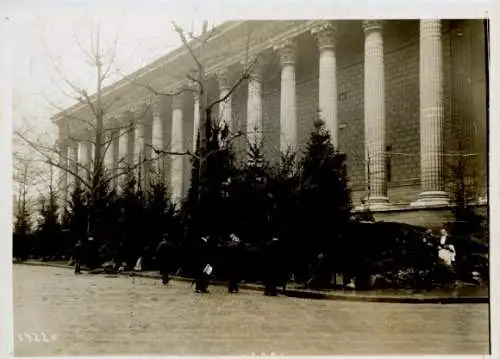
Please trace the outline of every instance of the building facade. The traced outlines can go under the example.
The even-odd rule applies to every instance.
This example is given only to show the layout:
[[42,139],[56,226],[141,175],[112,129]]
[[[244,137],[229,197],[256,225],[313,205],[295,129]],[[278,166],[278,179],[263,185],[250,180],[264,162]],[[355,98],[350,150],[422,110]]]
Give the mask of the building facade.
[[[280,152],[292,149],[302,152],[316,120],[319,116],[330,131],[334,145],[346,155],[354,206],[360,211],[368,206],[379,220],[393,220],[439,228],[450,216],[458,159],[466,165],[465,182],[471,185],[478,205],[485,205],[487,196],[487,37],[483,20],[431,20],[251,21],[227,22],[214,29],[204,47],[192,41],[193,51],[206,68],[206,86],[210,102],[222,98],[235,87],[226,99],[215,107],[218,120],[229,123],[233,131],[242,131],[250,141],[261,141],[266,158],[273,162],[278,161]],[[106,168],[116,174],[124,164],[142,163],[138,166],[145,185],[149,182],[152,166],[159,169],[169,185],[174,199],[183,198],[189,185],[190,167],[189,156],[169,156],[153,161],[156,149],[178,152],[194,149],[199,121],[198,95],[193,89],[192,75],[197,66],[188,51],[181,47],[105,90],[102,99],[107,108],[105,124],[109,141],[105,157]],[[77,105],[54,117],[52,121],[58,125],[61,163],[77,171],[91,166],[92,131],[84,124],[92,119],[89,106]],[[239,160],[245,160],[245,140],[239,137],[235,142]],[[74,178],[64,172],[63,187],[66,192]],[[241,82],[242,72],[251,75]]]

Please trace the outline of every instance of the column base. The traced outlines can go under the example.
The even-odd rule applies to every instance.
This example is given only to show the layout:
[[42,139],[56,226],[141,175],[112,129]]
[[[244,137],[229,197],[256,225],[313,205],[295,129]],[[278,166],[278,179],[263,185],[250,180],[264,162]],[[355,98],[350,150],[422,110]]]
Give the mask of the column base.
[[450,202],[447,193],[443,191],[426,191],[420,193],[418,199],[410,204],[410,207],[414,208],[425,207],[439,207],[448,206]]
[[367,199],[367,207],[371,210],[381,210],[390,208],[391,204],[388,197],[380,196],[373,196]]

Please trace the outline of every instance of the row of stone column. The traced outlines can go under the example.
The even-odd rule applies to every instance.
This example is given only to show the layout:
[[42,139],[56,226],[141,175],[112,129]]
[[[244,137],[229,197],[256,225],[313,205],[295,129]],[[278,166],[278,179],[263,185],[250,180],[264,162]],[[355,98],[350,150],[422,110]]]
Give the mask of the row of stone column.
[[[447,205],[448,201],[447,195],[444,190],[442,163],[443,149],[443,121],[444,117],[443,98],[443,70],[441,20],[420,20],[420,138],[421,170],[421,192],[417,201],[411,206]],[[384,52],[383,22],[378,20],[363,21],[363,28],[365,36],[364,47],[364,120],[365,142],[365,176],[368,189],[368,202],[372,208],[386,207],[389,203],[387,188],[385,140],[386,132]],[[336,24],[328,21],[320,23],[312,32],[317,40],[320,54],[319,65],[319,106],[321,114],[332,137],[333,144],[338,146],[338,124],[337,120],[338,106],[336,72]],[[285,70],[288,78],[292,78],[293,71],[289,69],[282,69],[282,117],[285,104],[294,102],[294,93],[287,95],[293,88],[283,77]],[[293,131],[288,132],[293,136]]]
[[[441,32],[441,20],[421,20],[420,25],[420,109],[421,193],[414,206],[434,204],[442,205],[447,203],[447,197],[443,189],[442,157],[443,151],[443,74]],[[371,208],[384,207],[389,204],[387,189],[385,141],[386,126],[383,22],[378,20],[363,21],[364,39],[364,116],[366,177]],[[321,116],[331,134],[333,144],[338,147],[338,112],[336,47],[337,35],[336,21],[320,21],[310,30],[319,45],[319,108]],[[297,150],[296,65],[296,47],[292,38],[273,47],[279,54],[281,66],[280,131],[280,152]],[[262,91],[261,87],[263,62],[257,57],[250,60],[251,65],[248,83],[247,114],[247,133],[250,143],[260,145],[262,140]],[[118,146],[121,158],[126,158],[128,164],[150,158],[149,150],[144,151],[145,127],[139,123],[135,131],[135,136],[120,134]],[[182,94],[173,99],[172,113],[171,152],[185,152],[183,125]],[[221,122],[231,127],[232,113],[230,76],[227,70],[217,72],[220,97],[226,99],[219,105]],[[183,197],[184,163],[182,156],[172,156],[172,162],[170,183],[174,200]],[[162,120],[158,102],[152,103],[152,146],[164,150]],[[199,123],[199,98],[195,95],[194,107],[193,152],[195,149]],[[135,159],[129,153],[133,150],[128,141],[135,141]],[[113,154],[118,148],[113,147]],[[114,155],[111,161],[116,160]]]
[[[447,205],[448,200],[443,181],[443,130],[444,118],[443,95],[443,83],[442,32],[440,20],[420,20],[420,27],[420,143],[421,167],[421,192],[418,199],[411,206]],[[368,201],[372,208],[383,207],[388,205],[387,187],[385,141],[386,128],[385,99],[384,48],[382,21],[364,21],[363,26],[365,35],[364,88],[365,166],[369,194]]]
[[[421,20],[420,25],[420,104],[421,192],[417,201],[412,206],[444,205],[448,203],[447,195],[444,190],[442,163],[443,147],[443,121],[444,117],[443,98],[443,68],[441,30],[441,20]],[[372,208],[385,207],[389,204],[387,189],[386,162],[386,126],[383,22],[378,20],[363,21],[363,28],[365,36],[364,47],[364,112],[366,180],[369,194],[368,201]],[[335,21],[320,21],[310,31],[317,41],[319,52],[319,106],[320,114],[331,135],[333,145],[338,146],[338,112],[336,47],[337,29]],[[297,138],[296,81],[295,77],[296,51],[293,39],[289,39],[274,48],[280,54],[281,72],[280,123],[280,149],[282,153],[296,150]],[[262,111],[260,77],[263,66],[256,66],[249,81],[248,98],[247,131],[250,135],[262,131]],[[253,142],[260,140],[257,135]]]

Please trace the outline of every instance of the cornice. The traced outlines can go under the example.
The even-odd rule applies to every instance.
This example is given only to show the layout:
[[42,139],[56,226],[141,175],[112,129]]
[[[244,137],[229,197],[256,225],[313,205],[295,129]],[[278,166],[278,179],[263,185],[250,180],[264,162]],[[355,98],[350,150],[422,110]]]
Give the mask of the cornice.
[[[250,46],[247,51],[235,51],[234,54],[224,57],[222,61],[217,61],[217,64],[209,65],[205,71],[205,77],[215,76],[218,71],[245,60],[245,56],[255,56],[267,50],[273,50],[276,44],[284,42],[288,39],[293,38],[303,33],[309,32],[318,21],[304,21],[299,22],[290,28],[262,42]],[[149,102],[155,95],[151,93],[144,96],[135,97],[133,103],[128,102],[114,109],[113,116],[120,116],[126,112],[137,103],[145,102]],[[172,92],[181,87],[186,86],[188,79],[184,78],[181,80],[172,82],[161,88],[161,92]],[[242,21],[234,25],[225,29],[224,31],[214,36],[210,41],[213,41],[217,37],[241,25],[248,21]],[[119,83],[125,81],[125,83],[109,87],[116,91],[130,85],[130,82],[122,79]],[[174,57],[166,56],[170,59],[164,62],[160,65],[155,66],[155,69],[165,65],[182,56],[179,54]],[[66,111],[75,111],[80,110],[77,108],[71,108]],[[65,113],[60,113],[62,119]],[[155,70],[150,70],[148,73],[149,74]],[[187,54],[186,50],[181,54]],[[58,121],[54,118],[53,123]]]
[[[102,97],[106,97],[110,94],[130,85],[128,78],[130,77],[140,79],[152,73],[156,70],[188,54],[188,50],[182,45],[167,54],[166,55],[143,67],[124,78],[103,89],[102,93]],[[247,21],[227,21],[216,27],[211,31],[219,31],[210,37],[207,43],[214,41],[222,35],[244,24]],[[78,103],[55,115],[51,119],[52,123],[56,123],[66,116],[78,111],[82,109],[84,105]],[[199,40],[193,40],[189,42],[191,47],[195,52],[200,46]],[[93,94],[90,100],[95,100],[95,94]]]

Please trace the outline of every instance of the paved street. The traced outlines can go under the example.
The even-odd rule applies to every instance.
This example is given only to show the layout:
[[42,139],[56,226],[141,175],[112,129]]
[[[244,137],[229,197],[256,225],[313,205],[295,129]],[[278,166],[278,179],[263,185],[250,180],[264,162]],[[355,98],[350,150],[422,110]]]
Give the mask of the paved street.
[[285,297],[267,298],[259,292],[245,291],[237,295],[228,295],[224,287],[212,287],[209,295],[195,294],[187,282],[173,282],[166,288],[153,279],[96,275],[75,276],[70,270],[57,268],[14,265],[14,339],[16,356],[68,355],[237,355],[268,354],[283,355],[454,354],[488,354],[488,306],[484,304],[398,304],[296,299]]

